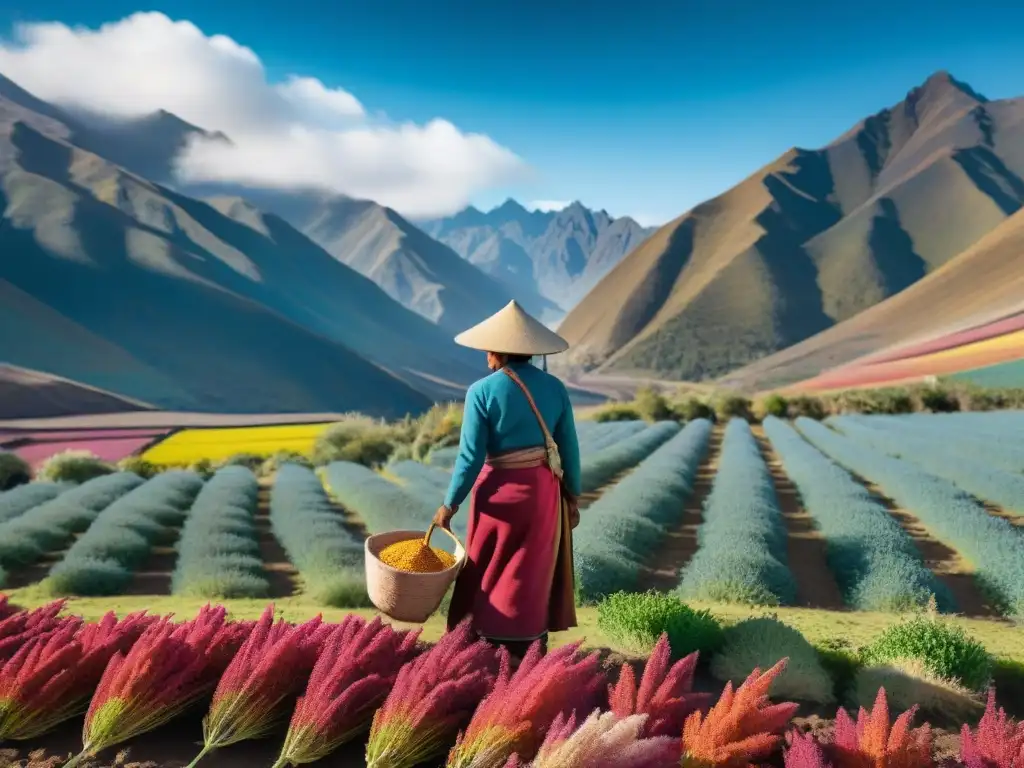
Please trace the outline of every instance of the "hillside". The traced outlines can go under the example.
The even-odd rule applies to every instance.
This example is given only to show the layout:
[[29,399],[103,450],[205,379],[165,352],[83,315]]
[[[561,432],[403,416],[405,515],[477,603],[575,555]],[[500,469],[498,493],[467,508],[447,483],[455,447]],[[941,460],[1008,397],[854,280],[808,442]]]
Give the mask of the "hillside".
[[535,291],[549,301],[541,316],[547,322],[557,321],[630,251],[642,242],[653,230],[643,228],[629,217],[613,218],[604,211],[592,211],[576,201],[560,211],[529,211],[512,199],[486,213],[470,207],[449,218],[419,223],[425,232],[449,246],[464,258],[501,282],[514,294]]
[[894,354],[911,342],[947,334],[1024,310],[1024,273],[1020,259],[1024,249],[1024,214],[1024,209],[1013,215],[957,257],[902,292],[806,341],[768,357],[727,376],[723,383],[745,389],[768,389],[814,378],[827,369],[847,365],[865,365],[884,352]]
[[362,410],[383,415],[399,415],[427,407],[433,396],[453,395],[477,375],[474,356],[456,347],[445,332],[392,300],[372,282],[345,266],[278,217],[260,213],[241,201],[219,201],[215,207],[153,184],[72,143],[73,132],[56,110],[38,111],[38,101],[6,88],[0,100],[0,204],[6,212],[0,230],[0,250],[13,257],[0,261],[0,288],[19,301],[2,304],[7,327],[20,330],[4,338],[0,359],[107,389],[163,408],[241,412]]
[[150,410],[150,405],[127,399],[109,392],[39,372],[0,363],[0,419],[21,418],[54,418],[80,414],[117,414]]
[[1024,201],[1024,100],[990,102],[946,73],[936,73],[899,103],[865,120],[821,150],[793,149],[722,195],[700,205],[665,226],[618,264],[568,316],[559,330],[573,345],[571,366],[604,372],[694,380],[712,379],[827,330],[894,295],[950,261],[1018,210]]

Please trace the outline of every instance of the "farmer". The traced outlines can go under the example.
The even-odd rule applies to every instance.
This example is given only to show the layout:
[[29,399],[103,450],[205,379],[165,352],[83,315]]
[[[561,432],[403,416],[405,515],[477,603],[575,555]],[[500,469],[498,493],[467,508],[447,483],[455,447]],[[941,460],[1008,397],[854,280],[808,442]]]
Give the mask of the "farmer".
[[480,636],[520,657],[534,640],[541,639],[546,650],[548,632],[576,627],[571,530],[579,522],[580,458],[573,413],[564,383],[529,362],[535,356],[564,352],[568,343],[532,317],[514,301],[499,312],[455,338],[457,344],[487,353],[487,365],[493,373],[473,384],[467,391],[459,451],[447,495],[433,522],[446,528],[461,505],[470,496],[466,562],[455,584],[448,617],[449,632],[468,615]]

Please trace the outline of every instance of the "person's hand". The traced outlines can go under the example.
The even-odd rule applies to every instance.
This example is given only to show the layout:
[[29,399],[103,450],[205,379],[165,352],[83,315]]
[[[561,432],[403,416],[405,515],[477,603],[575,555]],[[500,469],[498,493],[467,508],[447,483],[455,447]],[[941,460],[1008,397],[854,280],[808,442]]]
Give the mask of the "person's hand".
[[451,520],[458,510],[457,506],[450,508],[443,505],[439,507],[432,520],[433,524],[446,530],[451,531]]
[[571,528],[574,529],[577,527],[580,521],[580,511],[578,506],[573,505],[569,510],[569,520]]

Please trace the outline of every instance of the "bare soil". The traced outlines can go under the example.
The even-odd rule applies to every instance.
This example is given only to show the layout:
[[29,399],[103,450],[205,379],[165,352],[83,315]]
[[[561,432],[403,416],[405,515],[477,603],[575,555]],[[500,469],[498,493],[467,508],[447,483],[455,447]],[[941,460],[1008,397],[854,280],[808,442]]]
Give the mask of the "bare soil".
[[1024,516],[1014,512],[1006,510],[1000,506],[984,500],[978,500],[988,513],[994,517],[1003,518],[1013,525],[1024,529]]
[[842,594],[828,565],[826,541],[813,519],[804,506],[798,491],[785,472],[780,459],[764,434],[762,427],[758,425],[752,429],[763,459],[770,471],[780,509],[787,531],[787,554],[788,566],[794,577],[797,587],[797,605],[840,611],[846,609]]
[[697,551],[697,532],[702,522],[704,501],[710,492],[718,465],[724,431],[721,427],[715,427],[712,431],[705,457],[697,471],[692,494],[684,506],[678,525],[665,536],[660,547],[654,554],[647,566],[641,573],[638,586],[641,591],[651,589],[668,592],[678,586],[681,571]]
[[132,595],[170,595],[172,590],[172,577],[177,563],[177,553],[174,546],[156,546],[151,549],[149,557],[145,563],[133,576],[132,582],[123,594]]
[[258,505],[254,520],[261,557],[264,565],[265,575],[270,587],[269,597],[274,599],[292,596],[297,590],[297,571],[288,558],[283,548],[272,531],[269,514],[270,485],[262,482],[259,488]]

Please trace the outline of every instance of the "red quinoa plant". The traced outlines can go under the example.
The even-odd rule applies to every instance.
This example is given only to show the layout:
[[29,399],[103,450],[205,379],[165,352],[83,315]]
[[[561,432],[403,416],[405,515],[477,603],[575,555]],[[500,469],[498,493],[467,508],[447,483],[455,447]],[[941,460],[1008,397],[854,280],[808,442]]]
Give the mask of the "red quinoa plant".
[[247,624],[231,625],[226,623],[226,611],[222,606],[212,607],[207,604],[194,619],[175,626],[168,617],[151,624],[126,654],[115,653],[106,667],[87,711],[83,731],[83,751],[66,763],[65,768],[72,768],[103,750],[165,724],[210,693],[243,639],[243,633],[251,629]]
[[861,708],[855,722],[843,708],[838,709],[832,738],[824,741],[794,732],[790,733],[790,746],[785,755],[785,768],[930,768],[934,763],[932,756],[932,738],[929,726],[910,728],[917,706],[907,710],[891,723],[887,700],[884,688],[880,688],[871,712]]
[[77,620],[66,619],[58,630],[37,636],[24,645],[8,662],[0,667],[0,739],[25,740],[41,735],[68,719],[84,711],[113,654],[126,652],[155,619],[142,613],[130,614],[120,621],[112,611],[99,621],[79,627]]
[[274,605],[268,605],[217,684],[209,711],[203,722],[204,746],[188,768],[192,768],[205,756],[213,751],[241,741],[255,739],[267,735],[285,714],[287,703],[302,690],[321,645],[332,629],[319,616],[297,627],[283,620],[274,623]]
[[734,691],[731,682],[727,683],[717,703],[705,714],[699,711],[691,713],[684,723],[681,748],[682,753],[681,768],[745,768],[767,757],[781,741],[781,733],[799,707],[794,703],[772,704],[768,698],[768,691],[772,682],[783,670],[788,660],[784,658],[764,673],[755,668],[744,682]]
[[66,625],[66,621],[74,621],[81,625],[81,619],[76,618],[60,619],[59,615],[65,606],[66,600],[60,599],[30,611],[18,611],[0,621],[0,662],[9,659],[27,642],[33,638]]
[[313,670],[305,693],[298,701],[279,757],[273,768],[311,763],[326,757],[344,743],[369,730],[375,710],[382,704],[393,687],[402,666],[416,655],[419,632],[397,632],[376,616],[370,623],[356,615],[348,615],[326,642]]
[[446,634],[428,651],[405,665],[399,673],[390,694],[374,716],[366,752],[367,768],[409,768],[442,755],[461,729],[469,722],[474,709],[492,687],[498,663],[507,664],[508,654],[503,651],[496,652],[489,644],[476,638],[467,618],[454,630]]
[[465,733],[461,734],[447,761],[448,768],[501,768],[512,754],[518,754],[521,759],[532,759],[558,715],[568,716],[574,713],[588,713],[600,704],[606,685],[597,652],[583,658],[579,653],[580,643],[563,646],[543,656],[540,642],[532,645],[516,671],[512,673],[508,656],[504,656],[495,686],[475,712]]
[[622,665],[618,683],[609,687],[609,703],[611,711],[621,719],[638,714],[647,714],[640,737],[669,736],[678,739],[688,715],[696,711],[707,711],[715,697],[709,693],[696,693],[692,690],[699,654],[695,651],[671,666],[671,649],[666,632],[659,639],[646,663],[639,685],[632,666],[627,663]]
[[986,709],[976,729],[972,731],[967,725],[962,726],[960,746],[960,759],[966,768],[1024,768],[1024,724],[1009,718],[1003,709],[996,710],[995,691],[990,689]]

